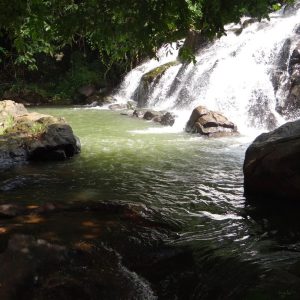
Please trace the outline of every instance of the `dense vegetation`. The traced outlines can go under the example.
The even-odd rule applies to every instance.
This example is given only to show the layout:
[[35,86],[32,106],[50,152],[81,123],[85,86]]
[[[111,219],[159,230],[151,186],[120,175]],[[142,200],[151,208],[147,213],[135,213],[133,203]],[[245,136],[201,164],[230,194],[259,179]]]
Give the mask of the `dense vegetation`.
[[224,32],[223,26],[230,22],[238,22],[241,16],[246,15],[262,18],[267,17],[271,10],[278,9],[282,4],[293,1],[291,0],[264,0],[125,0],[25,0],[1,0],[0,5],[0,50],[1,70],[0,79],[2,83],[2,88],[7,88],[4,83],[18,82],[16,89],[22,88],[25,77],[27,86],[32,86],[36,89],[42,87],[52,95],[59,95],[72,97],[78,86],[88,83],[93,83],[98,86],[115,85],[120,79],[123,74],[147,56],[154,56],[158,47],[165,43],[175,41],[186,36],[187,32],[191,29],[200,30],[206,35],[213,36]]

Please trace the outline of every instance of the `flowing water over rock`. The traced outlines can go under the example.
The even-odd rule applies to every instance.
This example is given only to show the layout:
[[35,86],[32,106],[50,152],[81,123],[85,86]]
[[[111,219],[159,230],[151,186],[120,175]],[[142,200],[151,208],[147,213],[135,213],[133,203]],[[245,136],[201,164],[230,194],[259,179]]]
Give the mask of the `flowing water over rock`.
[[[287,96],[291,87],[282,83],[289,80],[288,67],[288,59],[299,40],[297,32],[300,12],[295,9],[289,15],[283,11],[273,15],[269,21],[265,20],[259,23],[252,20],[244,20],[242,25],[227,25],[227,35],[202,47],[196,55],[197,64],[182,64],[171,66],[160,78],[152,83],[151,88],[146,89],[146,93],[135,93],[142,76],[134,75],[140,68],[133,70],[128,76],[130,83],[127,87],[127,94],[121,93],[129,99],[133,99],[141,103],[146,103],[149,107],[161,110],[175,110],[177,114],[186,116],[180,122],[183,128],[190,112],[199,105],[204,105],[209,109],[222,112],[232,121],[238,125],[239,130],[245,132],[250,128],[272,129],[284,121],[277,111],[281,112],[285,110],[287,105],[281,103]],[[146,74],[149,70],[150,62],[143,65]],[[282,84],[276,87],[275,80],[281,80]],[[288,113],[284,112],[286,117],[291,117]],[[292,92],[298,89],[292,87]]]

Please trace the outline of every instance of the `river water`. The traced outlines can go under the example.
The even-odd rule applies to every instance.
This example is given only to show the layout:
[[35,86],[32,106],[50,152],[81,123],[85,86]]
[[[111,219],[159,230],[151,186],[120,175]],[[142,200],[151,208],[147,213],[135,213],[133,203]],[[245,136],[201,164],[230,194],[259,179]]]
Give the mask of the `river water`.
[[160,218],[178,224],[181,228],[177,239],[168,243],[202,247],[206,245],[224,256],[237,257],[242,261],[249,261],[268,269],[292,264],[300,258],[299,228],[296,216],[294,222],[290,213],[287,218],[281,209],[281,215],[263,212],[251,214],[245,207],[245,199],[243,195],[243,179],[242,168],[245,150],[253,138],[244,136],[216,139],[207,139],[183,133],[166,133],[155,124],[121,115],[117,112],[102,110],[66,108],[37,108],[36,111],[57,116],[64,116],[80,139],[82,144],[82,154],[64,162],[50,163],[33,163],[17,167],[1,174],[2,180],[0,203],[20,203],[32,206],[50,202],[80,202],[97,201],[120,202],[143,204],[159,212]]

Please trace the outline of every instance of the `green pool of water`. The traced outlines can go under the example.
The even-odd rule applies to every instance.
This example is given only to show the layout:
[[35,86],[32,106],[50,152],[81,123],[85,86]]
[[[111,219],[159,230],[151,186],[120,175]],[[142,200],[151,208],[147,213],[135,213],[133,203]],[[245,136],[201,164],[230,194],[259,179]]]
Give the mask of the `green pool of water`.
[[281,256],[277,250],[273,251],[275,245],[281,247],[284,242],[280,239],[269,237],[268,233],[250,217],[244,211],[245,201],[243,194],[243,180],[242,167],[245,151],[250,141],[242,137],[235,137],[219,139],[206,139],[181,132],[173,133],[155,124],[121,115],[117,112],[91,109],[59,108],[37,108],[36,111],[57,116],[63,116],[71,125],[75,133],[81,139],[82,151],[78,156],[64,162],[32,163],[17,167],[0,175],[3,182],[16,179],[17,188],[0,193],[0,203],[25,203],[31,205],[49,202],[100,201],[117,201],[142,204],[159,212],[162,219],[168,219],[178,223],[182,228],[176,243],[186,243],[197,245],[207,243],[230,255],[238,255],[247,260],[261,261],[265,264],[285,261],[298,256],[298,252],[287,252]]

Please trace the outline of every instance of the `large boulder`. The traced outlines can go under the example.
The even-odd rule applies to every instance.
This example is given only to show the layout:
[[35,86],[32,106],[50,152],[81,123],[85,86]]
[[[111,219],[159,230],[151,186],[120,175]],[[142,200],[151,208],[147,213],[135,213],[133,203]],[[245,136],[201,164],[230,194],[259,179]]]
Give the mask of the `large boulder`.
[[205,136],[212,137],[218,137],[236,135],[237,133],[237,128],[234,123],[233,123],[220,113],[213,111],[208,110],[205,106],[199,106],[194,109],[186,126],[185,130],[190,133],[198,133]]
[[17,162],[22,162],[28,160],[62,160],[71,157],[80,152],[80,143],[78,138],[74,135],[71,127],[67,124],[63,118],[57,118],[47,115],[36,113],[29,113],[22,104],[19,104],[9,100],[0,101],[0,163],[1,167],[6,167]]
[[274,199],[276,198],[288,200],[298,200],[300,193],[300,141],[300,120],[293,122],[289,122],[285,124],[273,131],[268,133],[264,133],[257,137],[247,150],[243,167],[244,175],[244,182],[245,196],[251,199],[264,197],[266,199]]

